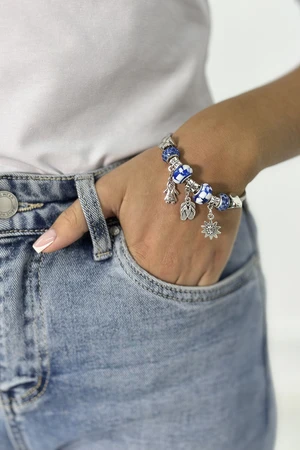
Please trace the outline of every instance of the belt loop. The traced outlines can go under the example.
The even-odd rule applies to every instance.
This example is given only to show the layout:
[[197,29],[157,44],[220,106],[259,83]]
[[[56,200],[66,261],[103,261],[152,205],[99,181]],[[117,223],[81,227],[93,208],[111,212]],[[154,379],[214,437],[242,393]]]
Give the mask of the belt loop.
[[77,174],[74,178],[78,196],[88,226],[93,246],[93,260],[98,261],[107,259],[112,256],[112,243],[106,220],[104,216],[97,192],[95,186],[95,180],[93,172],[88,174]]

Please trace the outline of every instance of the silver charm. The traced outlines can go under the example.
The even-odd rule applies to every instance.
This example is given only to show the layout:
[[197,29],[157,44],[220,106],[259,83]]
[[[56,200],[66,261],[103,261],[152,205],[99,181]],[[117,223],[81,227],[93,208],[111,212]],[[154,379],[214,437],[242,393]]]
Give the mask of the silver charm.
[[204,225],[201,225],[202,229],[203,227],[202,233],[206,234],[205,235],[205,239],[207,237],[209,237],[211,241],[214,238],[218,238],[218,234],[222,234],[219,230],[222,226],[218,226],[218,222],[213,222],[214,216],[212,212],[213,206],[214,205],[210,203],[208,206],[209,212],[207,217],[209,221],[208,222],[204,221]]
[[197,183],[189,177],[186,182],[186,184],[191,189],[191,193],[192,192],[195,194],[201,189],[202,185]]
[[231,203],[228,209],[238,208],[242,208],[242,199],[237,195],[230,193],[229,196],[231,200]]
[[172,145],[175,146],[177,146],[176,145],[172,138],[172,133],[169,133],[168,135],[163,138],[158,146],[162,151],[167,147]]
[[178,196],[180,192],[176,189],[176,185],[174,181],[173,182],[172,174],[173,172],[171,167],[169,165],[168,169],[170,172],[170,174],[167,182],[167,186],[165,190],[162,192],[166,194],[164,198],[165,202],[168,204],[175,204],[177,201],[177,194]]
[[189,186],[185,185],[185,201],[181,204],[180,211],[180,216],[181,220],[185,220],[187,219],[191,220],[195,217],[196,211],[195,204],[192,200],[189,194],[190,194],[190,190],[191,190]]

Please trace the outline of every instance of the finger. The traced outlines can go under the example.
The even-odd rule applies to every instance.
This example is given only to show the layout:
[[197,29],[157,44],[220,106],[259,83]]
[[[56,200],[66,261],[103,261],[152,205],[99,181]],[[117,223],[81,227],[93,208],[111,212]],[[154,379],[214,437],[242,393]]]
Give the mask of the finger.
[[199,281],[197,285],[202,287],[209,286],[216,284],[219,280],[220,278],[220,274],[214,275],[208,274],[210,275],[204,275]]
[[[88,231],[88,227],[79,199],[77,199],[72,205],[64,210],[58,217],[52,225],[33,245],[34,250],[38,253],[42,252],[49,253],[59,250],[71,244],[83,236],[84,233]],[[105,218],[115,215],[115,209],[118,210],[118,206],[121,202],[121,192],[115,190],[113,198],[111,195],[111,185],[112,185],[110,177],[108,173],[96,182],[96,189],[98,198],[101,205],[102,211]]]
[[63,211],[58,217],[52,225],[33,245],[34,250],[38,253],[42,252],[46,253],[50,253],[65,247],[79,239],[88,229],[87,224],[78,198],[74,203]]
[[209,286],[216,284],[220,279],[225,263],[222,262],[221,265],[219,262],[217,265],[211,263],[211,265],[203,274],[198,281],[197,285],[202,287]]

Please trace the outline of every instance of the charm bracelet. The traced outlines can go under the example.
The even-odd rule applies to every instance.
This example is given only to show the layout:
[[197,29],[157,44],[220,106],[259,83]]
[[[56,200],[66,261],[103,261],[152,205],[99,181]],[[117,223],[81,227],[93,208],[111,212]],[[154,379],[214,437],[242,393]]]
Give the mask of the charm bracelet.
[[180,216],[181,220],[192,220],[196,214],[196,204],[207,204],[208,210],[208,214],[207,219],[201,227],[203,228],[202,233],[211,240],[218,237],[221,232],[217,221],[213,222],[214,216],[212,211],[214,207],[219,211],[223,211],[230,209],[242,208],[243,202],[247,196],[245,190],[241,196],[231,193],[227,194],[221,193],[216,196],[213,193],[212,187],[207,183],[199,184],[190,178],[194,170],[189,165],[181,163],[179,159],[180,153],[172,138],[172,134],[167,134],[162,140],[158,146],[162,151],[162,157],[163,161],[169,163],[168,169],[170,173],[168,179],[166,188],[163,192],[165,195],[164,199],[166,203],[173,204],[177,202],[177,196],[179,192],[176,188],[176,184],[180,184],[185,183],[185,198],[180,208]]

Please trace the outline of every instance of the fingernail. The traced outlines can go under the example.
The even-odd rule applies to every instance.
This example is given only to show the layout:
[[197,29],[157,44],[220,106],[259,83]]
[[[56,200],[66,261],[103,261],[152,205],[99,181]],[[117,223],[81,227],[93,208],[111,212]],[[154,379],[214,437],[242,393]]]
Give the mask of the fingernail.
[[37,253],[39,253],[41,252],[54,242],[57,236],[55,230],[53,229],[49,229],[44,233],[36,240],[32,246]]

